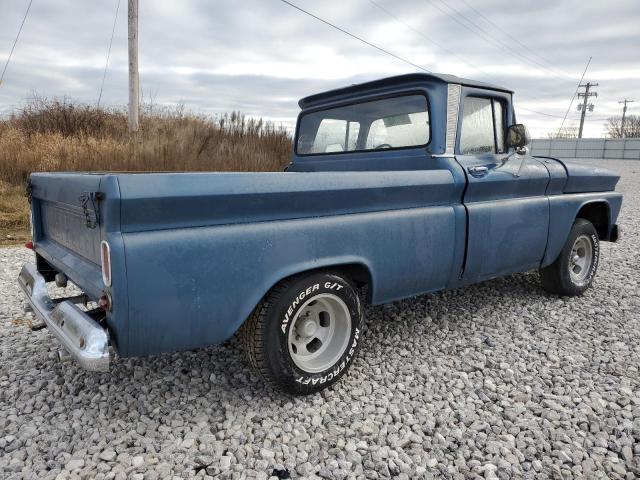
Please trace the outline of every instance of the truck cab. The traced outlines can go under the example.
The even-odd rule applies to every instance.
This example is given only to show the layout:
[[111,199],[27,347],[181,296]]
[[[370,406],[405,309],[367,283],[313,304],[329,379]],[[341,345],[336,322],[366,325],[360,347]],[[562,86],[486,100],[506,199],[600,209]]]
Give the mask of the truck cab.
[[[554,159],[533,158],[525,147],[519,154],[507,144],[509,127],[516,124],[513,102],[513,92],[502,87],[447,75],[409,74],[352,86],[307,97],[298,102],[302,110],[298,118],[290,171],[353,171],[444,170],[450,173],[455,185],[450,198],[456,212],[456,219],[465,233],[464,258],[458,258],[456,264],[460,277],[451,279],[450,285],[472,283],[539,267],[542,258],[546,263],[556,257],[558,245],[551,244],[548,255],[549,228],[555,228],[548,195],[561,194],[567,174],[565,164]],[[609,174],[605,182],[601,170],[597,176],[602,183],[597,189],[608,190],[616,179]]]

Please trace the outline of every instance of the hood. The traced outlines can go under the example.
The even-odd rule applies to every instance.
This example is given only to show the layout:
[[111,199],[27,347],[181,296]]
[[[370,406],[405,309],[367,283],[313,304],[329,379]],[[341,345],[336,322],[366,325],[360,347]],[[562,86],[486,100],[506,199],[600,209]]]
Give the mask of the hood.
[[564,188],[564,193],[575,193],[598,192],[613,191],[620,178],[620,176],[609,170],[593,164],[585,164],[572,161],[555,159],[565,167],[567,174],[567,181]]

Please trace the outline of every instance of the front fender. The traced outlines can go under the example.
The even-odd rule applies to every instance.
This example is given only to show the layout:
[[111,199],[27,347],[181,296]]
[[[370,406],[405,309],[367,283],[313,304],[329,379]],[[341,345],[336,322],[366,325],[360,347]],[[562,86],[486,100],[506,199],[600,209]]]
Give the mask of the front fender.
[[550,218],[549,231],[545,255],[542,262],[541,267],[547,266],[554,262],[560,253],[567,239],[572,226],[578,214],[582,208],[590,204],[603,203],[607,206],[608,212],[608,220],[607,231],[609,235],[617,219],[620,210],[622,199],[622,194],[615,192],[603,192],[601,193],[593,193],[571,194],[558,195],[549,197]]

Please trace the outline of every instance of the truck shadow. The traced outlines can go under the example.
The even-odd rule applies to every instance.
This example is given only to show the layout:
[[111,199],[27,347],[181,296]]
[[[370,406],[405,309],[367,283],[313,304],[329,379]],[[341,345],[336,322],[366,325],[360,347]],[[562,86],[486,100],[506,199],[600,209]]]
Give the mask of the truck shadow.
[[[445,333],[458,336],[454,349],[444,345],[437,351],[444,357],[457,354],[480,341],[491,343],[493,335],[505,336],[504,325],[496,332],[496,323],[491,320],[495,311],[508,305],[516,317],[519,310],[525,311],[528,303],[541,301],[560,301],[542,291],[536,274],[520,274],[454,290],[429,294],[380,306],[366,306],[365,311],[364,341],[360,353],[352,369],[363,368],[367,357],[398,348],[407,350],[413,357],[421,353],[409,350],[410,346],[393,340],[406,335],[421,339],[419,343],[433,343],[434,334]],[[193,351],[131,359],[116,359],[109,375],[103,376],[113,394],[141,394],[156,388],[174,395],[196,396],[213,400],[226,396],[257,395],[264,400],[261,409],[267,409],[293,398],[271,389],[246,364],[240,342],[234,337],[222,345]],[[83,376],[82,370],[76,369],[77,375]],[[350,383],[348,374],[343,383]],[[398,356],[389,355],[390,362]]]

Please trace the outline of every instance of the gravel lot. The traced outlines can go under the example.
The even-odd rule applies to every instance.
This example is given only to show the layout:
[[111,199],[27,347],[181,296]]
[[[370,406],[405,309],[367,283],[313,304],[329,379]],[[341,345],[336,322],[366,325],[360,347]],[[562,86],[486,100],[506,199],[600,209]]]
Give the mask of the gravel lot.
[[561,299],[545,294],[535,274],[522,274],[455,291],[435,294],[366,310],[367,329],[361,354],[341,383],[317,396],[293,399],[267,389],[247,368],[236,340],[215,348],[143,359],[118,359],[110,374],[87,373],[72,363],[61,365],[55,360],[56,342],[46,329],[30,333],[22,313],[22,297],[15,282],[21,264],[31,258],[24,248],[0,248],[0,478],[113,478],[120,479],[211,478],[288,478],[329,478],[639,478],[640,467],[640,162],[606,161],[607,166],[624,175],[618,188],[626,194],[620,221],[623,235],[620,244],[603,244],[600,268],[594,287],[581,298]]

